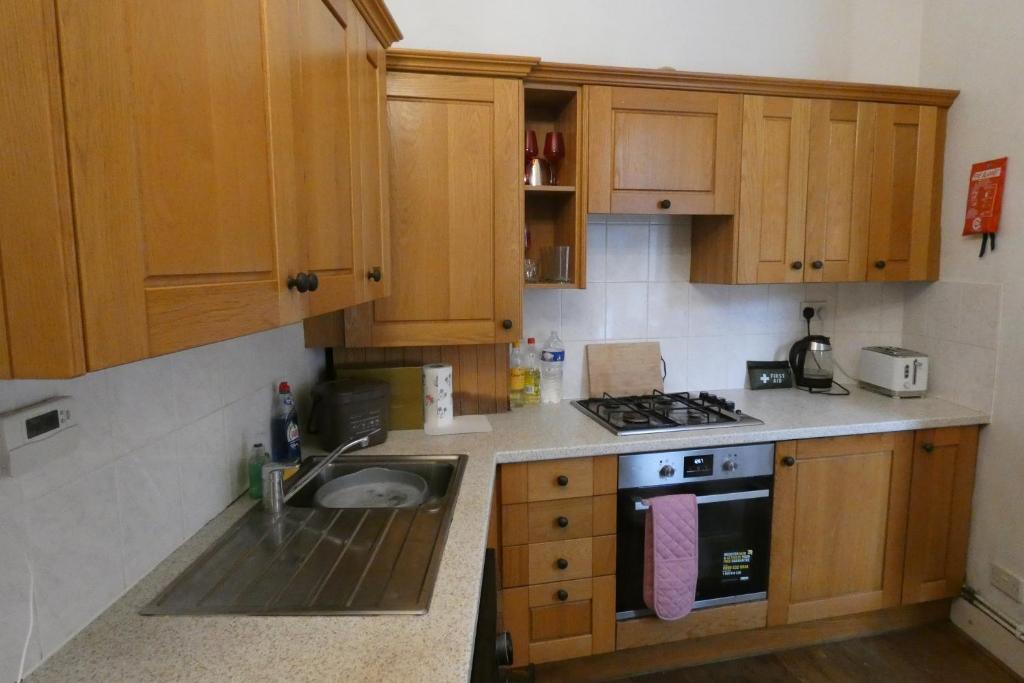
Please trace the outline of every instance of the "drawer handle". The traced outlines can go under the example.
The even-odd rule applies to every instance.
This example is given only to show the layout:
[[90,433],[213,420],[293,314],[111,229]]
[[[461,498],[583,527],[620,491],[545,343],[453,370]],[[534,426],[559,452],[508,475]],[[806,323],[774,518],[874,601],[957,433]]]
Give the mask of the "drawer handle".
[[792,456],[786,456],[782,458],[781,462],[784,466],[791,467],[795,465],[797,460]]
[[557,484],[562,487],[566,487],[569,483],[569,478],[565,475],[559,475],[556,480]]
[[567,560],[563,558],[556,559],[556,565],[558,569],[563,570],[567,569],[569,564]]
[[801,270],[803,267],[803,263],[800,261],[793,261],[790,266],[792,270]]
[[658,204],[659,208],[663,209],[667,209],[671,208],[671,201],[668,199],[663,199],[658,202]]
[[933,443],[927,442],[923,444],[922,445],[922,450],[923,450],[927,453],[931,453],[934,451],[935,447]]
[[813,269],[817,270],[821,270],[823,268],[824,264],[821,260],[816,260],[811,263]]
[[878,260],[874,263],[874,267],[879,270],[884,270],[887,264],[885,260]]
[[561,589],[557,591],[556,596],[558,600],[563,602],[567,600],[569,596],[567,591]]
[[556,520],[557,525],[562,528],[566,528],[568,526],[569,522],[568,518],[564,516],[559,516]]

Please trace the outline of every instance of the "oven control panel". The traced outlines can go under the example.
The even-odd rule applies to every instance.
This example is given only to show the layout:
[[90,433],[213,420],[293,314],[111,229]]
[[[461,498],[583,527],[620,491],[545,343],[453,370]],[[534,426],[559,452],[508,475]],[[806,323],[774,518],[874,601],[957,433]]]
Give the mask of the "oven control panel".
[[772,475],[774,465],[774,443],[699,449],[632,454],[619,457],[619,489],[659,486],[667,484]]

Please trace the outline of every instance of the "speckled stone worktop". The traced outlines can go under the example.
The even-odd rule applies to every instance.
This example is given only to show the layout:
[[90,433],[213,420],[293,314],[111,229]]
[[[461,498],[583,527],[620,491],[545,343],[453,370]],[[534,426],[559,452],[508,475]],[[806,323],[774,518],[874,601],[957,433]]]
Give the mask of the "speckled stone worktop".
[[794,390],[719,392],[765,425],[626,437],[616,437],[566,403],[490,416],[493,433],[429,438],[420,430],[390,432],[387,442],[365,453],[418,454],[465,453],[469,456],[428,614],[417,616],[328,617],[142,617],[137,612],[246,511],[252,502],[243,497],[197,533],[45,663],[28,680],[34,683],[78,681],[356,681],[464,681],[470,670],[479,589],[496,463],[525,461],[978,424],[988,423],[987,415],[937,399],[891,399],[855,389],[850,397],[821,397]]

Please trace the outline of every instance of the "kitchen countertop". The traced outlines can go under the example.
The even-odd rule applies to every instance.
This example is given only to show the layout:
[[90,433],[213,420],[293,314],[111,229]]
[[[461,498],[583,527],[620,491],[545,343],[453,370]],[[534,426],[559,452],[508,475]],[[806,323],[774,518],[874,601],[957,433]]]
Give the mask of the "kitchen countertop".
[[749,414],[764,421],[763,425],[617,437],[567,403],[529,408],[490,417],[492,433],[428,437],[420,430],[390,432],[387,443],[362,452],[388,454],[428,454],[465,453],[469,456],[428,614],[358,617],[139,616],[138,611],[250,508],[252,502],[243,496],[203,528],[33,673],[31,683],[55,681],[366,681],[462,681],[469,677],[479,590],[496,464],[550,459],[969,425],[988,423],[989,416],[939,399],[891,399],[854,388],[850,397],[813,396],[797,390],[747,391],[717,391]]

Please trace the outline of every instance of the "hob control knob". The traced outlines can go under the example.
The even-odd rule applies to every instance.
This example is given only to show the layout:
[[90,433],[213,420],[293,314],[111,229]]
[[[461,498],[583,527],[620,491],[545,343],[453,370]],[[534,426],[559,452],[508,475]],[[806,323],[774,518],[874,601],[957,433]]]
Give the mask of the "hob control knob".
[[734,411],[735,407],[735,402],[726,400],[722,403],[722,407],[726,410],[730,411]]
[[723,462],[723,470],[727,472],[735,471],[738,467],[738,462],[734,459],[728,459]]
[[671,465],[665,464],[659,471],[659,475],[664,478],[672,477],[675,473],[675,469]]

